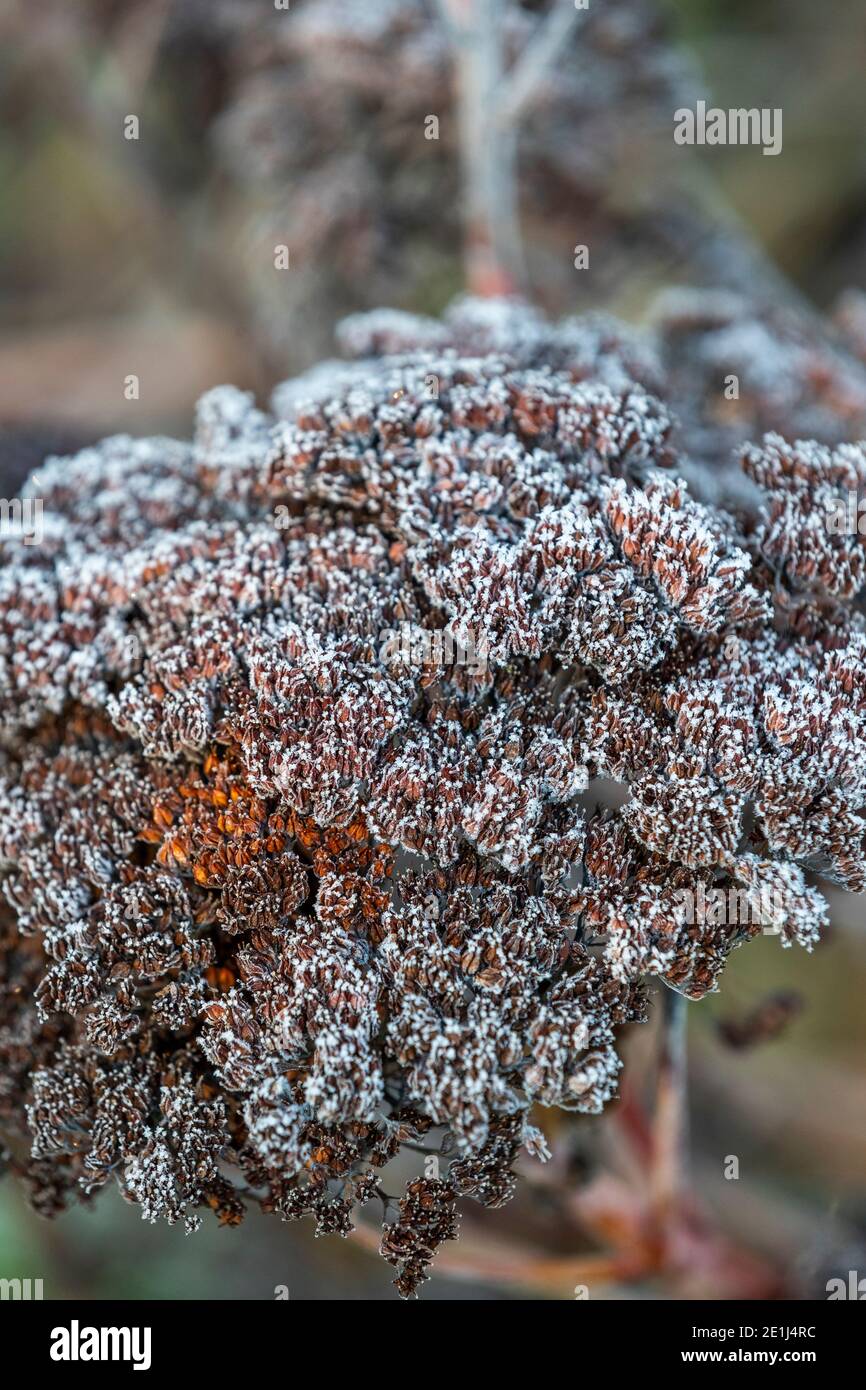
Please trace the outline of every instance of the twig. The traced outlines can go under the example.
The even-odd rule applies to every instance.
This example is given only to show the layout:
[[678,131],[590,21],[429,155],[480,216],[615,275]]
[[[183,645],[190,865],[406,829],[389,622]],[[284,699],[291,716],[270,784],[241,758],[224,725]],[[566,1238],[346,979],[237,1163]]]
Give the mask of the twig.
[[435,0],[436,8],[450,40],[456,43],[467,26],[467,13],[471,8],[472,0]]
[[499,130],[495,124],[499,95],[504,79],[504,58],[500,0],[440,0],[440,7],[449,20],[454,62],[461,165],[466,275],[469,291],[485,296],[513,292],[525,280],[519,220],[516,161],[516,138],[513,130]]
[[[550,1256],[533,1250],[484,1241],[461,1235],[457,1241],[437,1251],[434,1273],[475,1281],[480,1281],[560,1295],[571,1292],[578,1284],[594,1288],[630,1277],[631,1272],[621,1257],[608,1255]],[[382,1232],[359,1220],[351,1238],[368,1251],[378,1251]]]
[[500,129],[512,127],[538,94],[545,76],[569,38],[582,11],[578,10],[573,0],[557,0],[553,8],[538,28],[524,51],[509,72],[504,89],[497,106],[496,123]]
[[687,1070],[686,1037],[686,999],[673,989],[665,989],[663,997],[662,1035],[653,1123],[653,1150],[650,1174],[650,1190],[652,1206],[660,1226],[665,1224],[683,1188],[686,1130]]

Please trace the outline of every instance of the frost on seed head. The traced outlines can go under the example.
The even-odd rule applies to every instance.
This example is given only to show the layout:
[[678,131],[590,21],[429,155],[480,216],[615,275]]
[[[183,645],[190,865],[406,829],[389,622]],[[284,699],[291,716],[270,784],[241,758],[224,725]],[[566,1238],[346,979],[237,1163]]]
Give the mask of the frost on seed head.
[[[441,1178],[417,1177],[385,1215],[381,1247],[406,1295],[422,1281],[438,1244],[455,1236],[458,1197],[498,1206],[511,1195],[518,1152],[545,1153],[532,1106],[596,1114],[616,1091],[618,1026],[644,1017],[644,983],[652,975],[693,998],[714,988],[730,951],[762,928],[685,910],[721,886],[754,903],[772,894],[781,940],[812,946],[827,915],[814,876],[866,890],[866,655],[857,542],[821,545],[813,529],[792,540],[781,521],[792,511],[807,518],[812,495],[862,480],[861,451],[766,439],[743,459],[764,500],[751,528],[694,499],[680,478],[667,407],[647,390],[646,353],[633,334],[596,320],[555,328],[514,303],[492,308],[462,304],[440,326],[390,314],[348,324],[345,338],[366,360],[285,391],[280,419],[228,386],[202,398],[192,444],[118,437],[42,468],[45,545],[5,541],[0,579],[0,851],[6,868],[0,936],[0,1126],[33,1152],[22,1173],[35,1205],[48,1215],[113,1179],[146,1217],[196,1226],[203,1208],[234,1224],[251,1200],[287,1219],[313,1215],[319,1232],[349,1232],[354,1207],[382,1196],[381,1170],[408,1143],[442,1155]],[[406,629],[415,641],[436,635],[416,662],[383,637]],[[603,780],[621,787],[620,809],[598,810],[592,789]]]

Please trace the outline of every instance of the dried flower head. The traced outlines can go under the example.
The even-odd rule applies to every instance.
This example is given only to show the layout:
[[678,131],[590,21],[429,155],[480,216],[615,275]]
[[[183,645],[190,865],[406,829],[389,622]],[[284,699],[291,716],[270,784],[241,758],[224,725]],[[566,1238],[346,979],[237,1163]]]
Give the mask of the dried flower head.
[[[263,414],[244,393],[223,387],[202,399],[194,443],[118,438],[41,468],[45,544],[6,543],[0,581],[0,826],[6,905],[0,929],[0,1124],[37,1208],[50,1214],[113,1178],[147,1218],[196,1225],[204,1208],[235,1224],[248,1203],[346,1235],[358,1204],[383,1201],[382,1249],[403,1295],[415,1291],[442,1241],[456,1238],[458,1198],[499,1206],[511,1195],[519,1151],[544,1156],[533,1106],[595,1114],[616,1091],[616,1029],[643,1016],[649,976],[695,998],[713,988],[731,950],[762,928],[756,908],[770,894],[782,943],[814,944],[827,912],[813,875],[866,889],[866,635],[852,599],[860,575],[852,550],[783,541],[785,506],[805,514],[813,488],[841,486],[860,455],[768,440],[745,460],[768,499],[759,530],[744,536],[728,515],[694,500],[676,474],[667,407],[631,375],[652,358],[630,333],[593,321],[552,328],[520,308],[464,305],[443,325],[381,317],[345,329],[364,354],[399,345],[403,354],[356,363],[281,392],[281,419]],[[383,1168],[420,1147],[439,1159],[441,1175],[411,1178],[395,1209]],[[417,663],[385,638],[403,625],[414,635],[448,634]],[[746,906],[735,919],[700,906],[728,892]],[[619,809],[601,807],[609,784],[620,783]],[[496,313],[521,329],[506,343]]]

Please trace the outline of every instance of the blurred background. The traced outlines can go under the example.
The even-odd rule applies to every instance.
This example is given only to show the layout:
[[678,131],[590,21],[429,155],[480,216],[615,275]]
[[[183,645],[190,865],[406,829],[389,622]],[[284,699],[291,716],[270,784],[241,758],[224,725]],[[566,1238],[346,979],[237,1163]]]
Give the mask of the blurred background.
[[[462,286],[457,142],[449,49],[433,0],[294,0],[288,13],[267,0],[55,0],[0,0],[0,169],[4,192],[0,214],[0,424],[23,429],[38,421],[90,435],[119,429],[188,431],[195,395],[221,379],[266,391],[331,350],[333,322],[354,309],[387,304],[436,313]],[[598,305],[638,318],[658,286],[674,279],[735,284],[743,264],[717,243],[718,210],[726,201],[774,260],[822,306],[862,279],[866,260],[865,9],[840,0],[598,0],[581,21],[542,98],[522,122],[519,162],[522,223],[534,298],[561,313]],[[762,157],[750,146],[684,150],[671,140],[673,110],[701,95],[722,106],[782,106],[785,144],[780,157]],[[511,46],[519,52],[542,0],[507,5]],[[588,270],[574,272],[572,248],[581,241],[593,248]],[[141,376],[140,400],[123,398],[125,373]],[[290,271],[274,270],[276,244],[290,248]],[[439,118],[439,139],[425,139],[426,116]],[[123,138],[128,115],[138,117],[138,139]]]
[[[46,453],[68,452],[109,432],[188,434],[196,395],[223,380],[267,396],[274,384],[333,352],[333,325],[349,311],[385,304],[436,314],[463,286],[457,136],[449,46],[433,0],[292,0],[289,13],[264,0],[47,0],[0,0],[0,484],[8,497]],[[866,279],[866,8],[832,0],[595,0],[521,129],[518,164],[521,221],[532,297],[557,314],[600,306],[639,322],[659,290],[673,282],[741,289],[750,276],[780,272],[822,311]],[[764,1296],[823,1296],[827,1278],[866,1268],[866,939],[863,900],[834,894],[834,933],[812,958],[765,936],[732,959],[721,994],[688,1010],[690,1176],[704,1219],[756,1262]],[[388,1269],[354,1241],[314,1240],[311,1229],[252,1214],[239,1232],[206,1224],[196,1236],[146,1224],[112,1192],[52,1224],[36,1219],[11,1183],[0,1189],[0,1278],[30,1272],[52,1297],[271,1298],[279,1285],[293,1298],[391,1298]],[[768,159],[753,148],[675,149],[672,111],[701,97],[717,105],[783,108],[784,153]],[[438,1274],[427,1287],[428,1298],[572,1296],[566,1268],[555,1268],[533,1285],[485,1278],[483,1260],[460,1277]],[[519,1198],[507,1220],[520,1238],[558,1254],[558,1235],[541,1193]],[[603,1122],[587,1121],[572,1146],[575,1182],[590,1180],[611,1146]],[[717,1270],[707,1268],[707,1286],[639,1283],[593,1290],[593,1297],[720,1296]],[[507,43],[519,53],[543,3],[509,5]],[[644,1028],[626,1045],[638,1086],[653,1042]],[[590,246],[590,268],[574,271],[575,244]],[[289,247],[290,270],[275,270],[274,246]],[[124,377],[139,376],[139,399],[125,399]],[[505,1213],[479,1215],[479,1240]],[[438,117],[439,139],[425,139],[425,119]],[[138,139],[125,139],[127,117],[138,117]],[[734,1155],[740,1176],[724,1176]]]

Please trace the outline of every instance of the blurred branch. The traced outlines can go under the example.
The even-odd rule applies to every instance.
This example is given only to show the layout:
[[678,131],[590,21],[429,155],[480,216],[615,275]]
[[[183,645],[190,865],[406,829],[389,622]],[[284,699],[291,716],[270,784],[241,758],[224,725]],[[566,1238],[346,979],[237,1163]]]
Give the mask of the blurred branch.
[[520,118],[538,94],[549,71],[568,40],[580,14],[574,0],[557,0],[513,66],[507,70],[505,55],[505,0],[437,0],[437,7],[452,46],[455,73],[462,172],[466,275],[469,291],[486,296],[513,292],[525,284],[525,264],[520,225],[517,177],[517,139]]
[[652,1129],[653,1143],[650,1176],[651,1203],[662,1226],[682,1192],[686,1134],[687,1089],[686,999],[674,990],[665,989],[662,999],[663,1015],[658,1074]]
[[465,27],[467,14],[471,12],[472,0],[435,0],[436,8],[450,40],[454,43],[458,42]]
[[496,120],[501,129],[514,125],[537,96],[546,75],[555,63],[557,57],[568,41],[581,13],[573,0],[555,0],[554,7],[546,17],[520,57],[509,72],[504,89],[499,99]]
[[108,51],[99,78],[107,81],[115,99],[125,103],[141,101],[155,64],[160,46],[175,0],[151,0],[150,4],[137,8],[133,7],[127,15],[122,16],[118,25],[118,35],[112,48]]
[[[571,1292],[576,1285],[597,1286],[619,1282],[630,1274],[630,1266],[620,1255],[586,1253],[574,1256],[555,1256],[524,1247],[462,1234],[456,1243],[446,1245],[437,1252],[434,1274],[490,1283],[500,1287],[506,1286],[559,1296]],[[353,1240],[368,1251],[377,1252],[381,1241],[381,1230],[358,1221],[352,1234]]]
[[504,79],[504,57],[501,0],[439,0],[452,40],[455,72],[462,175],[466,277],[470,292],[491,296],[515,291],[524,279],[523,254],[519,222],[515,138],[513,130],[500,130],[497,125],[498,95]]

